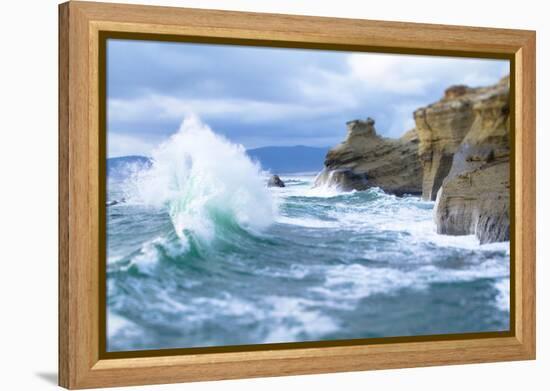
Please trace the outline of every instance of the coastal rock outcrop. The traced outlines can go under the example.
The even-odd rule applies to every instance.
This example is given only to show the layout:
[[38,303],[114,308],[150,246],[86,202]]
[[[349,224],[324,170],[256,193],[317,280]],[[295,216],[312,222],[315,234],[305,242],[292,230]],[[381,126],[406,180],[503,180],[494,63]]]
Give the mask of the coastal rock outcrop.
[[347,122],[347,137],[345,141],[328,151],[325,160],[325,167],[316,179],[315,186],[335,186],[343,190],[363,190],[376,186],[388,193],[399,195],[408,194],[421,195],[424,200],[436,201],[434,215],[438,233],[453,235],[475,234],[482,243],[510,240],[510,136],[509,77],[505,77],[498,83],[492,86],[476,88],[460,85],[449,87],[440,101],[416,110],[413,114],[416,126],[398,139],[384,138],[377,134],[372,118]]
[[436,204],[434,217],[439,233],[455,235],[475,234],[482,243],[510,240],[510,193],[509,80],[507,76],[494,86],[473,89],[460,86],[461,91],[456,93],[456,86],[439,102],[424,109],[416,110],[415,115],[420,141],[419,155],[424,168],[423,197],[427,199],[433,199],[436,192]]
[[268,181],[267,186],[270,187],[285,187],[285,183],[282,181],[278,175],[272,175]]
[[335,186],[345,191],[352,190],[363,190],[373,187],[378,187],[386,192],[400,196],[406,194],[422,194],[422,168],[418,159],[418,146],[419,140],[415,129],[411,130],[398,139],[385,138],[378,135],[374,126],[375,122],[371,117],[365,120],[354,120],[347,123],[347,137],[344,142],[329,150],[325,159],[325,167],[316,179],[315,186]]

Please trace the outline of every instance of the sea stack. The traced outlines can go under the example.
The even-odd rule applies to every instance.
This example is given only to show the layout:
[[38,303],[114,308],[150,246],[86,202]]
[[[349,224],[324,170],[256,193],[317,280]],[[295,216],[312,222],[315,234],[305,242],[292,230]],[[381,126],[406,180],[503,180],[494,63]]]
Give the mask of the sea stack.
[[278,175],[272,175],[269,180],[267,184],[268,187],[285,187],[285,183],[282,181]]
[[509,127],[510,123],[509,106],[509,78],[505,77],[496,85],[480,88],[470,88],[463,86],[457,86],[447,89],[444,96],[439,102],[417,110],[414,115],[420,140],[419,155],[424,172],[423,181],[423,199],[436,200],[436,204],[434,217],[438,233],[454,235],[474,234],[484,243],[510,240],[509,219],[510,167],[509,163],[510,147]]
[[335,186],[345,191],[354,190],[363,190],[373,187],[378,187],[388,193],[397,195],[412,194],[420,195],[422,191],[422,168],[418,159],[418,147],[419,139],[414,129],[406,133],[399,139],[394,139],[382,137],[376,132],[374,119],[368,118],[364,120],[355,120],[347,122],[347,138],[340,144],[329,150],[325,159],[325,167],[316,180],[315,186]]

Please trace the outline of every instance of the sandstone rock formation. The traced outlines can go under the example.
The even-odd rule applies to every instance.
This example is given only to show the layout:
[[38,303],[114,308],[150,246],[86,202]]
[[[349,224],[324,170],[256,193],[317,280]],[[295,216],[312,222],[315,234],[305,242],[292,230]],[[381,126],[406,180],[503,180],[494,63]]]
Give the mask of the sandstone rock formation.
[[476,94],[466,86],[455,86],[446,90],[444,99],[427,107],[418,109],[413,113],[420,142],[419,147],[419,156],[423,170],[422,196],[425,200],[435,200],[438,191],[449,172],[452,164],[454,154],[471,127],[474,120],[474,115],[471,98]]
[[509,82],[508,78],[504,78],[495,86],[473,89],[464,87],[448,89],[444,98],[435,104],[415,112],[415,116],[420,140],[419,154],[424,168],[423,197],[427,199],[434,199],[434,191],[437,195],[434,219],[439,233],[455,235],[475,234],[482,243],[510,240],[510,191]]
[[377,135],[372,118],[347,122],[348,133],[346,140],[329,151],[325,160],[325,168],[316,179],[315,186],[327,185],[336,186],[343,190],[364,190],[371,187],[379,187],[386,192],[398,195],[409,194],[422,194],[422,199],[436,201],[434,219],[439,233],[454,235],[476,234],[481,243],[510,240],[510,196],[509,77],[505,77],[497,84],[489,87],[473,88],[461,85],[448,88],[440,101],[415,111],[414,116],[416,127],[398,139],[389,139]]
[[336,186],[343,190],[364,190],[371,187],[379,187],[386,192],[400,196],[404,194],[421,194],[422,171],[418,156],[418,144],[419,140],[414,129],[408,132],[399,139],[390,139],[379,136],[376,132],[373,119],[369,118],[365,120],[355,120],[347,123],[347,137],[345,141],[333,148],[327,153],[324,170],[320,173],[315,182],[315,186]]

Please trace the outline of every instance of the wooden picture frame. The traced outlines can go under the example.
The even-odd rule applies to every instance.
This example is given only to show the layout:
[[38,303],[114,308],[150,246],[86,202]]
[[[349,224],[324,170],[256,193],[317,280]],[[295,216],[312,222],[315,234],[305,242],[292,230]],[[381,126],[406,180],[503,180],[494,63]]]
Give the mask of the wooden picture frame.
[[[535,353],[535,31],[517,30],[267,14],[70,1],[59,6],[59,384],[69,389],[303,374],[534,359]],[[182,354],[157,354],[146,356],[105,355],[101,324],[106,319],[100,303],[104,300],[105,281],[101,281],[102,232],[105,232],[104,197],[105,143],[101,125],[105,119],[105,107],[100,98],[105,94],[104,75],[99,70],[105,54],[104,35],[110,36],[141,35],[147,39],[223,43],[264,46],[310,48],[509,59],[511,63],[511,93],[514,104],[512,114],[514,155],[511,256],[511,300],[513,307],[510,332],[495,335],[485,334],[469,338],[458,336],[433,336],[413,338],[386,338],[365,343],[293,344],[270,345],[239,349],[192,350]]]

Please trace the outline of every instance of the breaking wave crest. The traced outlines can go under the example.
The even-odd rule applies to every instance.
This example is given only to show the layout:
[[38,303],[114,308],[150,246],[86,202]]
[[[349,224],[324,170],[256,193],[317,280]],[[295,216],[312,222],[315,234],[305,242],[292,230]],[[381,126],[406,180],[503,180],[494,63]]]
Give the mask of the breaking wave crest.
[[167,210],[175,233],[179,239],[179,246],[185,250],[193,242],[200,242],[203,246],[231,232],[244,230],[253,233],[259,232],[273,222],[276,215],[276,202],[265,185],[260,167],[247,156],[242,145],[233,144],[223,137],[215,133],[195,116],[190,116],[184,120],[178,132],[153,151],[150,168],[138,172],[129,179],[127,189],[129,203],[138,203]]

